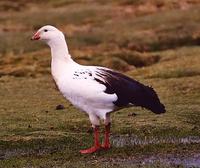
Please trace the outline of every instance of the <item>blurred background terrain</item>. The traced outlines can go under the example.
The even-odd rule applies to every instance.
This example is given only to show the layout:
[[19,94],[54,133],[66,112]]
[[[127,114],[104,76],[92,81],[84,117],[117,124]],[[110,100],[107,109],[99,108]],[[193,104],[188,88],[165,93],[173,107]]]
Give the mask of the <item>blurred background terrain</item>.
[[[189,158],[193,159],[198,155],[192,166],[200,164],[200,121],[200,9],[200,0],[117,0],[101,0],[97,1],[93,0],[29,0],[0,0],[0,137],[0,167],[32,167],[48,167],[63,166],[86,167],[90,166],[95,167],[112,167],[119,166],[128,167],[141,166],[141,161],[154,155],[162,160],[156,160],[151,163],[145,162],[144,167],[152,164],[156,166],[185,166],[184,162],[168,163],[163,163],[162,158],[179,156],[184,160],[183,152]],[[87,136],[90,125],[86,117],[62,98],[60,94],[55,90],[50,74],[50,49],[41,42],[33,42],[29,40],[37,29],[47,24],[54,25],[65,33],[69,50],[75,61],[85,65],[101,65],[120,71],[148,85],[153,86],[160,96],[162,102],[166,105],[167,113],[159,116],[150,113],[146,110],[138,108],[132,108],[121,110],[113,115],[112,139],[113,149],[107,152],[102,152],[85,157],[78,154],[78,149],[86,147],[92,143],[92,135]],[[127,136],[135,141],[135,136],[142,142],[134,144],[125,143]],[[59,111],[55,110],[57,104],[63,104],[66,109]],[[157,138],[156,143],[143,143],[145,139],[150,140]],[[186,138],[188,142],[184,143],[182,139]],[[116,141],[120,141],[120,146]],[[93,161],[90,163],[91,157]]]

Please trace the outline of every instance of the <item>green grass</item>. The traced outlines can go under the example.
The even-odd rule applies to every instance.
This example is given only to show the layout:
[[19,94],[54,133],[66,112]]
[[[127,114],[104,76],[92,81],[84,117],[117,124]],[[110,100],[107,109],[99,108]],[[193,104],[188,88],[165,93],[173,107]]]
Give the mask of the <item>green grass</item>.
[[[113,147],[110,151],[104,152],[103,151],[93,155],[85,156],[80,155],[78,151],[83,148],[88,147],[92,144],[93,139],[92,134],[86,133],[90,126],[87,116],[80,112],[64,100],[60,94],[55,90],[49,76],[37,78],[17,78],[3,77],[0,81],[1,97],[0,140],[1,151],[6,153],[7,159],[0,162],[4,166],[10,166],[14,164],[18,167],[31,165],[40,166],[45,166],[46,164],[51,168],[53,165],[62,166],[75,164],[75,167],[87,165],[93,156],[97,159],[93,166],[106,166],[104,161],[109,158],[113,160],[113,166],[115,166],[115,158],[125,158],[152,155],[174,153],[183,151],[188,153],[198,151],[199,144],[191,144],[184,145],[168,144],[146,145],[130,147],[123,147],[121,148]],[[193,77],[186,78],[158,80],[152,79],[148,81],[144,80],[143,82],[151,84],[156,89],[166,106],[167,114],[157,116],[145,110],[138,108],[133,108],[125,109],[113,114],[112,135],[134,135],[143,139],[144,137],[173,138],[178,138],[190,136],[200,136],[199,113],[199,80],[193,81]],[[192,80],[194,83],[191,91],[182,94],[182,88],[191,83]],[[67,109],[59,111],[55,110],[56,104],[64,104]],[[138,115],[134,117],[129,117],[129,112],[134,112]]]

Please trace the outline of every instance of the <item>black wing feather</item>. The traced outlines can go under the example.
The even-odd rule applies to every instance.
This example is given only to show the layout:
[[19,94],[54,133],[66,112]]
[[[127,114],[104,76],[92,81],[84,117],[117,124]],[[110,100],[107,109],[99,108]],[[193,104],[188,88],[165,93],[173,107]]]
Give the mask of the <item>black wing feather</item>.
[[165,112],[165,108],[163,104],[160,101],[155,91],[151,87],[147,86],[144,85],[135,80],[128,77],[120,73],[107,69],[99,68],[97,72],[96,70],[96,75],[99,77],[94,79],[100,83],[105,85],[106,87],[105,93],[112,94],[116,93],[118,97],[118,101],[113,102],[116,106],[121,107],[126,106],[130,103],[131,103],[136,106],[140,106],[148,109],[157,114],[163,113]]

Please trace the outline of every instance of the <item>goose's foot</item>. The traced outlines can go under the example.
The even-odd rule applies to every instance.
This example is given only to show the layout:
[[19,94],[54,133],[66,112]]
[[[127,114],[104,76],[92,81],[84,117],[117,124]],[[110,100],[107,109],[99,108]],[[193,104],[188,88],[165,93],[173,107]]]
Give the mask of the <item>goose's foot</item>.
[[99,126],[95,126],[94,129],[94,146],[90,148],[82,150],[80,150],[80,153],[83,154],[88,154],[93,153],[101,149],[101,146],[99,142]]
[[96,152],[101,149],[101,146],[94,146],[92,147],[87,149],[81,150],[80,151],[81,154],[88,154]]

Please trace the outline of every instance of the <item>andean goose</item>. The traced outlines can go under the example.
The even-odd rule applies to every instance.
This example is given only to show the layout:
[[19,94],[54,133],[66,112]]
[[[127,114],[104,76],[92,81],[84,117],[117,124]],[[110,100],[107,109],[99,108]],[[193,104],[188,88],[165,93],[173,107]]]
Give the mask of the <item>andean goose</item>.
[[[110,133],[110,113],[116,110],[130,105],[143,107],[157,114],[164,113],[165,111],[165,107],[160,101],[155,91],[151,87],[143,85],[137,81],[126,76],[120,73],[110,69],[102,67],[96,66],[87,66],[81,65],[73,61],[69,53],[64,34],[59,30],[52,26],[48,25],[44,26],[37,31],[32,38],[32,40],[41,40],[47,43],[51,49],[51,72],[56,84],[58,88],[65,98],[69,100],[72,104],[81,110],[87,113],[94,129],[94,146],[88,149],[82,150],[79,152],[84,153],[92,153],[101,149],[109,149],[110,147],[109,137]],[[100,144],[99,139],[99,131],[100,119],[103,119],[105,124],[105,137],[103,145]]]

